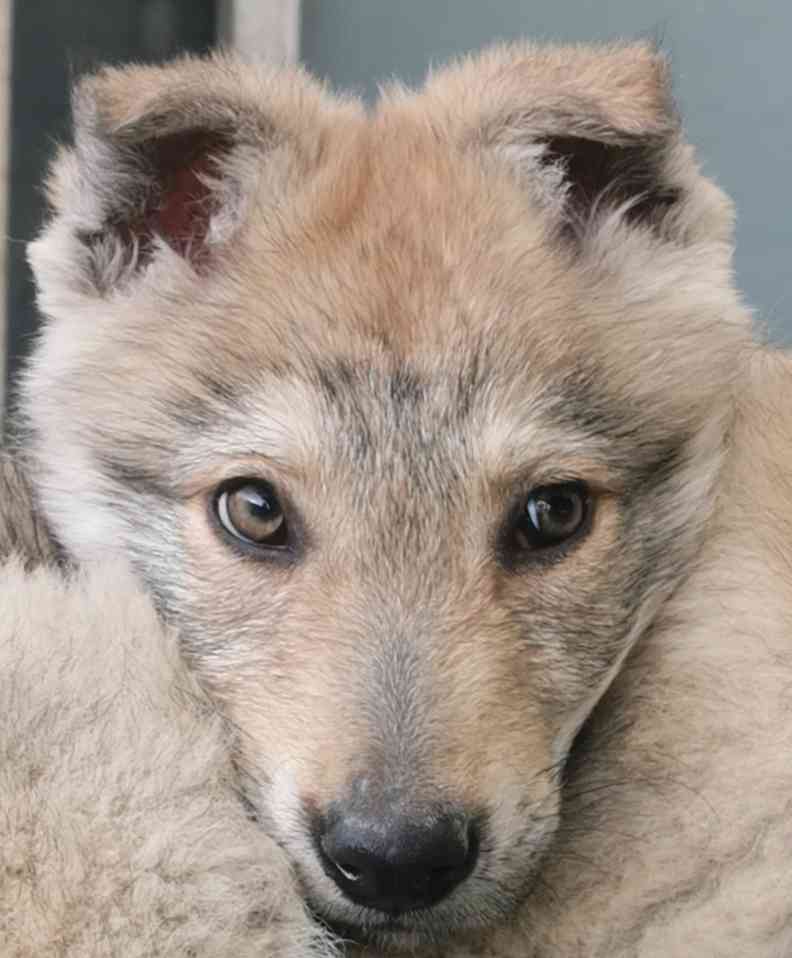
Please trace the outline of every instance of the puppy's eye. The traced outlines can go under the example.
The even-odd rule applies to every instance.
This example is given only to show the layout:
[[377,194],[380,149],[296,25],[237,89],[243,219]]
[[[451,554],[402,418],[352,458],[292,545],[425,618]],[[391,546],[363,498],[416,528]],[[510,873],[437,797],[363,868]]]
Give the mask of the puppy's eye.
[[590,495],[584,482],[571,481],[537,488],[530,493],[519,514],[514,529],[514,545],[522,551],[543,549],[559,544],[571,538],[584,526],[590,511]]
[[266,482],[254,479],[236,479],[221,486],[216,495],[214,505],[216,516],[226,531],[243,542],[269,548],[282,548],[288,544],[288,528],[282,508],[272,487]]

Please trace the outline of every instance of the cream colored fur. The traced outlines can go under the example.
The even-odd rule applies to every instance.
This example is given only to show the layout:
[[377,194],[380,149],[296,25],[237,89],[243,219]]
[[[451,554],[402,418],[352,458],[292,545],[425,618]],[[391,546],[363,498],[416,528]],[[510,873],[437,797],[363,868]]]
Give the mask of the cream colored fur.
[[180,660],[173,635],[161,627],[149,603],[121,566],[64,576],[53,568],[24,573],[15,559],[0,565],[0,954],[5,958],[221,958],[305,958],[332,955],[319,930],[307,920],[285,856],[258,826],[248,819],[235,785],[228,731]]

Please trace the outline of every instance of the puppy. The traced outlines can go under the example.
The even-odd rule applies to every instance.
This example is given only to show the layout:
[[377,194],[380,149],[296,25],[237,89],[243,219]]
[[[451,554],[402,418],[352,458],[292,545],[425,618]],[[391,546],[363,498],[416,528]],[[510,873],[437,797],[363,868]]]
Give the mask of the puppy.
[[[286,850],[316,917],[353,941],[392,949],[474,940],[519,914],[516,953],[596,954],[667,953],[666,917],[680,913],[720,934],[738,896],[738,881],[719,897],[730,864],[768,853],[758,924],[740,926],[752,942],[760,928],[775,955],[789,918],[772,842],[783,842],[790,775],[784,769],[788,572],[785,562],[787,430],[756,435],[766,408],[782,404],[783,386],[762,400],[763,361],[731,278],[731,206],[700,171],[679,130],[662,57],[641,45],[603,48],[503,47],[440,71],[416,94],[393,86],[370,114],[356,101],[332,96],[304,73],[253,68],[223,57],[106,71],[82,81],[76,92],[74,145],[60,150],[48,184],[52,215],[30,252],[46,324],[23,384],[23,424],[39,504],[65,553],[80,564],[124,555],[170,622],[196,675],[239,732],[240,765],[257,822]],[[743,806],[746,788],[769,788],[751,814]],[[601,706],[570,764],[571,745],[599,702]],[[740,671],[756,666],[755,689]]]

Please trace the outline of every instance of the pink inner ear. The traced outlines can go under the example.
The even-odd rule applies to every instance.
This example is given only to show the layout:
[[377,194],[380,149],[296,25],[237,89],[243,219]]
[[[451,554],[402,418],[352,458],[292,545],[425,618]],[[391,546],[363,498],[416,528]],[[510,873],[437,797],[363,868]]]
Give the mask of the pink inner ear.
[[191,132],[166,138],[157,143],[152,157],[158,186],[144,215],[144,222],[138,225],[144,241],[155,235],[163,237],[169,245],[192,262],[200,262],[207,253],[205,244],[211,217],[216,211],[213,194],[201,177],[217,175],[217,159],[228,146],[219,137],[201,132]]
[[199,178],[200,167],[191,167],[176,172],[172,176],[158,207],[152,211],[147,218],[151,232],[161,235],[181,254],[193,258],[203,246],[208,231],[209,221],[212,211],[209,200],[210,190]]

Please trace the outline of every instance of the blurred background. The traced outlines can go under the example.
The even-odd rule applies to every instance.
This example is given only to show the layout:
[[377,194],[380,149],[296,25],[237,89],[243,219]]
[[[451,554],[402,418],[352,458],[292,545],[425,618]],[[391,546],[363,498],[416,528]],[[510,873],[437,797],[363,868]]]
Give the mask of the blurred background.
[[43,216],[41,182],[55,142],[68,135],[68,91],[72,78],[102,62],[165,59],[181,51],[203,51],[218,43],[239,48],[245,55],[287,62],[299,59],[334,86],[350,88],[372,100],[379,83],[395,76],[419,84],[429,65],[497,40],[525,37],[566,42],[650,37],[672,57],[676,91],[690,140],[696,145],[705,169],[736,201],[738,213],[736,270],[738,283],[774,342],[792,344],[792,221],[788,183],[792,158],[792,5],[784,0],[404,0],[78,0],[0,0],[0,219],[5,223],[0,255],[0,415],[18,365],[28,349],[36,324],[31,283],[24,253],[25,243],[37,232]]

